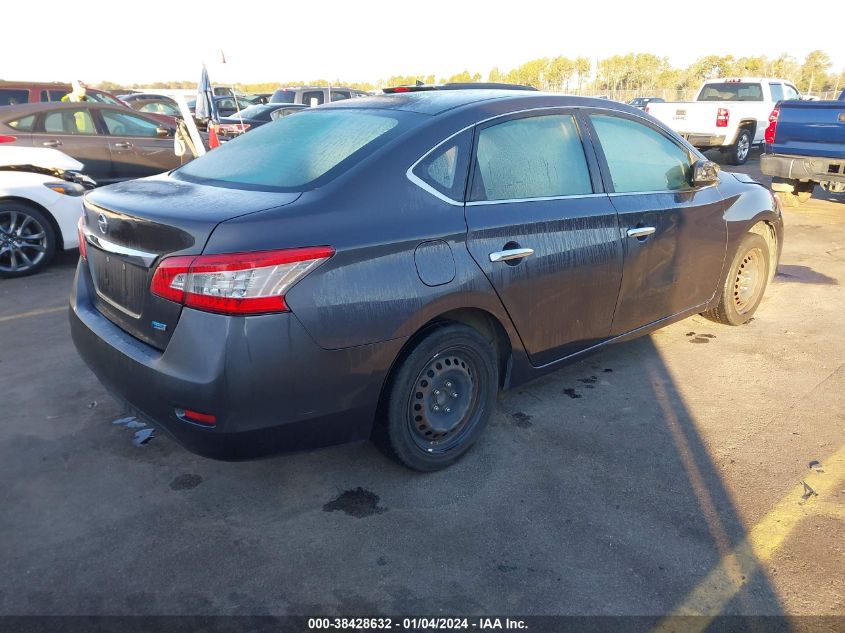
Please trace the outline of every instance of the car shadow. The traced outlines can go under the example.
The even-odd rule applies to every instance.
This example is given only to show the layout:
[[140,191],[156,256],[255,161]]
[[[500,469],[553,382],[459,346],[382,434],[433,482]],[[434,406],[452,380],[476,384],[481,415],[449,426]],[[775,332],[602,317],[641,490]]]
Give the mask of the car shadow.
[[780,282],[797,283],[817,284],[822,285],[839,285],[838,280],[822,273],[820,273],[806,266],[780,264],[778,267],[775,280]]

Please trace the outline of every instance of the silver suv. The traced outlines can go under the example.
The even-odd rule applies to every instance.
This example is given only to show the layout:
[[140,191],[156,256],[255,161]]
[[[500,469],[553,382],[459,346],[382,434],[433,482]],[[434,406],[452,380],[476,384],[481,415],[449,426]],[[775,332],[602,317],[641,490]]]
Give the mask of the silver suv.
[[270,103],[284,103],[314,105],[319,105],[328,102],[334,102],[353,98],[369,96],[366,92],[344,87],[332,87],[311,86],[307,87],[294,87],[282,88],[275,91],[270,99]]

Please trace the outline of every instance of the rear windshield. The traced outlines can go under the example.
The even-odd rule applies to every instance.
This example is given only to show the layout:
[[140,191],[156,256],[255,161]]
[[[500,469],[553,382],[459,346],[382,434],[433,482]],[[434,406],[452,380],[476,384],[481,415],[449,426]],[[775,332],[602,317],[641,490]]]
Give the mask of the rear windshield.
[[260,127],[235,139],[174,171],[176,177],[191,181],[241,188],[275,191],[301,191],[317,187],[332,179],[406,130],[416,116],[406,112],[363,110],[321,110],[306,111]]
[[697,101],[763,101],[762,85],[758,83],[725,82],[727,83],[712,83],[704,85],[698,97]]
[[270,99],[270,103],[294,103],[295,101],[296,91],[281,89],[274,92]]
[[[258,105],[253,105],[240,109],[240,116],[244,118],[256,119],[270,121],[270,111],[272,110],[272,106],[268,107],[265,103]],[[236,113],[231,115],[232,118],[238,118],[238,113]]]

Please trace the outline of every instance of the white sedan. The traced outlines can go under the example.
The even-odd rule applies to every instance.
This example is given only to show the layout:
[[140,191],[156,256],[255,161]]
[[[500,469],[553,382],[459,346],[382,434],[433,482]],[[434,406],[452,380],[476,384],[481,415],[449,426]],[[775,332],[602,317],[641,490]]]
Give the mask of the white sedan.
[[0,278],[17,277],[37,273],[47,265],[57,251],[78,248],[77,222],[82,212],[82,194],[95,183],[81,173],[84,164],[55,149],[0,146]]

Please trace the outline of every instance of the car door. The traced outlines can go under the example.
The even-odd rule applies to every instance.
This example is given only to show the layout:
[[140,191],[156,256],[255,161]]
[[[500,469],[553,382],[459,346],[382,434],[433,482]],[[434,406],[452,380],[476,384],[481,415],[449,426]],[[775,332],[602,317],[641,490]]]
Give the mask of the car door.
[[111,178],[115,180],[144,177],[164,172],[179,166],[182,160],[174,153],[174,142],[172,137],[160,137],[158,133],[159,125],[157,121],[138,115],[127,109],[119,108],[103,108],[99,110],[107,136],[113,167]]
[[581,126],[574,110],[561,109],[527,112],[493,120],[480,126],[476,131],[471,184],[465,210],[468,231],[467,244],[471,254],[494,287],[520,335],[533,364],[540,366],[608,339],[622,272],[622,249],[616,212],[602,188],[595,156],[581,132]]
[[624,269],[612,334],[620,335],[690,309],[703,307],[714,295],[725,258],[727,238],[727,225],[724,215],[728,205],[721,195],[717,186],[693,187],[690,183],[692,162],[698,157],[662,129],[643,118],[623,113],[599,110],[590,112],[591,133],[611,202],[618,212],[624,246]]
[[57,149],[78,160],[84,164],[84,173],[99,182],[108,180],[112,165],[107,139],[101,134],[89,107],[81,104],[74,107],[63,107],[42,112],[37,121],[32,134],[32,145],[36,147],[47,147]]

